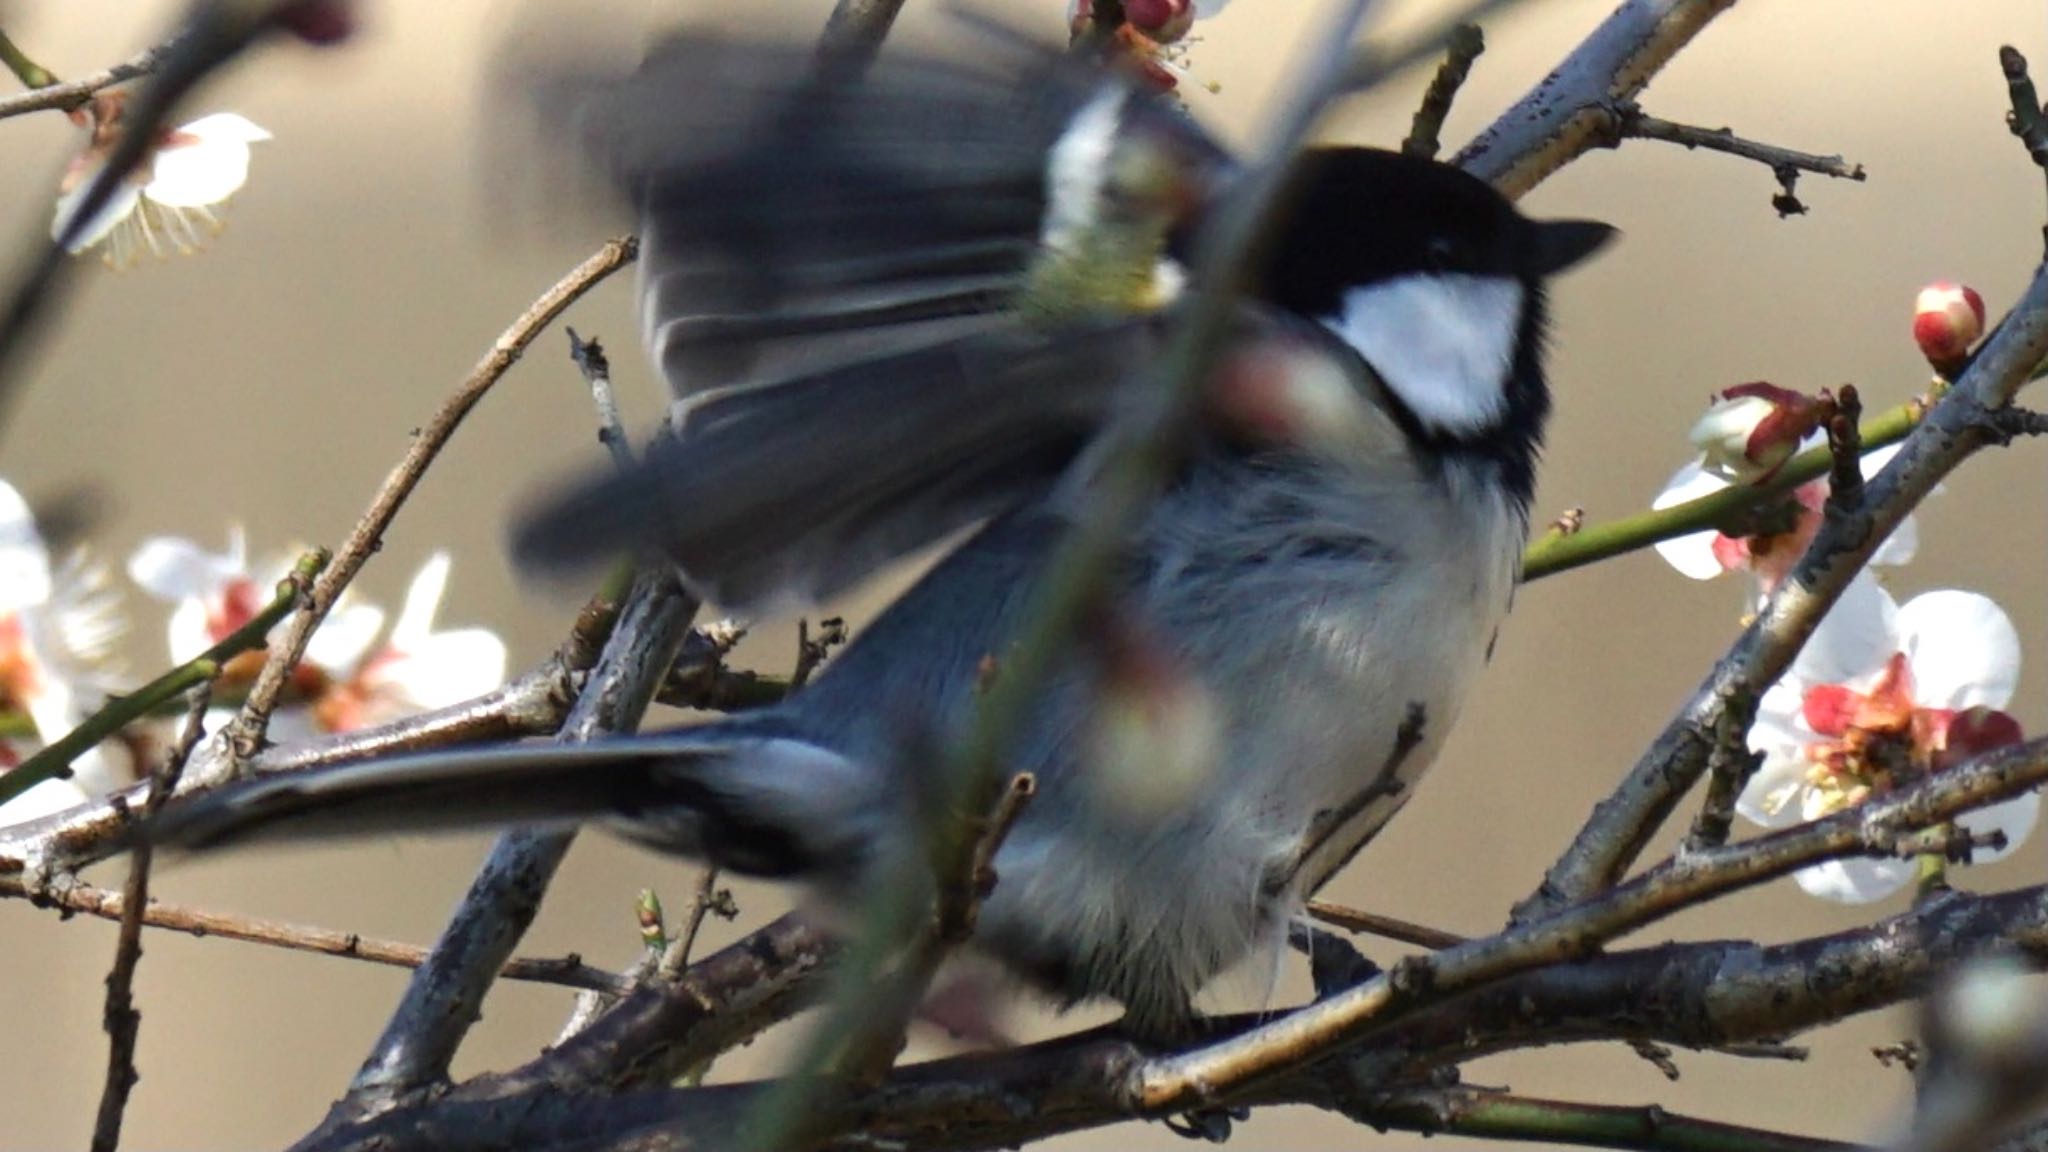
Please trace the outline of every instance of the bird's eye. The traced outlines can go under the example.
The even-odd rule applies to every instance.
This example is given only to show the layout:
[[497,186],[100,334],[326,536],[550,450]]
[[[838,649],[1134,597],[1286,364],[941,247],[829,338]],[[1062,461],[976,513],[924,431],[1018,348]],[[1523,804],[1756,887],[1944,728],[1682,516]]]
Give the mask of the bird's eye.
[[1429,240],[1425,252],[1426,261],[1430,270],[1439,273],[1454,270],[1460,263],[1459,246],[1451,238],[1439,236]]

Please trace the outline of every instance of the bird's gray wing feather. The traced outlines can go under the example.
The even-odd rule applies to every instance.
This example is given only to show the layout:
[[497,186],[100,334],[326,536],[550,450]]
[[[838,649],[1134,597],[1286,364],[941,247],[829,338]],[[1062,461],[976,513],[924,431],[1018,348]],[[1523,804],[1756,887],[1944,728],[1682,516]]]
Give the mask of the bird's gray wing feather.
[[[912,342],[952,317],[983,315],[1009,303],[1035,247],[1045,216],[1048,154],[1082,108],[1109,87],[1128,90],[1128,79],[1032,41],[982,32],[986,45],[969,62],[890,50],[857,78],[820,68],[807,45],[683,34],[654,47],[634,74],[616,78],[560,77],[531,85],[544,122],[581,140],[641,218],[642,333],[675,395],[876,353],[878,330],[909,327]],[[1169,144],[1195,168],[1228,160],[1187,118],[1162,101],[1135,92],[1121,106],[1123,123]]]
[[706,393],[686,403],[678,432],[628,474],[604,473],[541,506],[519,529],[514,551],[524,563],[557,568],[628,549],[664,553],[676,560],[697,592],[740,611],[770,607],[783,598],[818,599],[843,590],[889,562],[1048,489],[1130,396],[1130,383],[1157,352],[1161,321],[1137,321],[1045,334],[1008,320],[982,333],[777,382]]

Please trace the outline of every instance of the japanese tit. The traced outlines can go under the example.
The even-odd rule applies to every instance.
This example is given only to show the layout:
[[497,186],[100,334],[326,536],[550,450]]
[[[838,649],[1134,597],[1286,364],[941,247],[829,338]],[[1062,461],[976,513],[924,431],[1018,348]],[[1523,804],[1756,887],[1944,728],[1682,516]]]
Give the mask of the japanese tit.
[[[817,72],[798,46],[683,38],[658,49],[630,79],[559,84],[543,104],[586,141],[640,215],[640,300],[648,349],[675,395],[673,430],[633,472],[569,487],[521,524],[514,548],[525,563],[554,567],[632,548],[673,557],[694,591],[741,613],[842,591],[907,553],[979,525],[806,686],[778,706],[668,733],[603,742],[431,753],[246,783],[167,808],[155,834],[193,848],[264,837],[595,820],[635,839],[741,873],[810,882],[828,898],[849,895],[912,835],[921,753],[973,722],[979,681],[1019,635],[1049,557],[1087,500],[1108,434],[1142,404],[1185,285],[1181,267],[1205,216],[1231,194],[1239,167],[1176,108],[1109,70],[1008,41],[967,62],[885,53],[861,79]],[[1140,1033],[1171,1034],[1211,977],[1282,936],[1289,916],[1399,809],[1449,731],[1511,600],[1550,397],[1542,367],[1546,281],[1606,242],[1605,224],[1527,219],[1487,185],[1451,166],[1383,151],[1333,146],[1310,154],[1286,218],[1244,288],[1204,423],[1104,589],[1096,634],[1071,646],[1004,763],[1035,775],[1039,792],[1001,847],[974,944],[1060,998],[1117,1000]]]

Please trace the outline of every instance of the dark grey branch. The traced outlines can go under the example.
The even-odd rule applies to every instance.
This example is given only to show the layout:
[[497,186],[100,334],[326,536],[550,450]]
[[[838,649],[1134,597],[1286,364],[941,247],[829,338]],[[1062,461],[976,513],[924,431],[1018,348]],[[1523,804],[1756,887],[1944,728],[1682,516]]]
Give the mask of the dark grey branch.
[[[443,1082],[457,1048],[479,1015],[482,997],[530,924],[548,884],[574,838],[574,831],[515,830],[501,837],[424,965],[418,969],[390,1022],[327,1125],[380,1111]],[[637,578],[610,639],[559,736],[565,742],[581,742],[635,729],[684,639],[697,604],[683,592],[674,575],[664,567]]]

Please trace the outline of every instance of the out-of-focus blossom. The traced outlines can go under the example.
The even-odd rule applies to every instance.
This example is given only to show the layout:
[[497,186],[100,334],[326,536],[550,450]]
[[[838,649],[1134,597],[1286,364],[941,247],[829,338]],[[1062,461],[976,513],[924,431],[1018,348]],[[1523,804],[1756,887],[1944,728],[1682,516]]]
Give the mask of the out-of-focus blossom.
[[[506,648],[497,637],[481,628],[436,632],[432,625],[446,586],[450,560],[436,553],[415,577],[400,615],[383,644],[375,642],[386,620],[383,610],[345,594],[315,632],[290,684],[292,705],[273,719],[274,739],[350,730],[468,699],[502,684],[507,661]],[[231,532],[228,552],[214,554],[187,540],[163,537],[146,541],[130,559],[130,577],[153,595],[176,603],[169,625],[169,651],[173,662],[190,660],[258,616],[292,566],[291,555],[282,553],[252,569],[240,529]],[[225,683],[247,685],[260,668],[266,654],[258,650],[232,660],[222,676]]]
[[[82,721],[116,683],[118,670],[111,653],[123,630],[118,604],[104,571],[78,556],[54,568],[25,501],[15,489],[0,480],[0,712],[29,717],[35,735],[0,739],[0,772],[10,769]],[[73,779],[47,781],[0,807],[0,825],[53,813],[126,783],[118,750],[96,747],[73,761]]]
[[1986,321],[1985,305],[1980,295],[1968,286],[1943,281],[1929,284],[1916,296],[1913,326],[1914,338],[1931,365],[1946,374],[1960,366],[1972,346],[1983,334]]
[[[1228,0],[1123,0],[1123,22],[1110,31],[1104,42],[1107,56],[1131,67],[1143,80],[1162,91],[1173,91],[1185,74],[1178,44],[1198,21],[1213,17],[1225,7]],[[1069,30],[1075,37],[1097,30],[1094,0],[1069,0],[1067,8]]]
[[1087,736],[1086,753],[1094,769],[1087,776],[1108,812],[1136,815],[1179,806],[1213,777],[1222,752],[1221,705],[1207,685],[1151,637],[1137,628],[1117,623],[1092,638],[1100,670],[1093,716]]
[[[1771,829],[1814,820],[1912,783],[1985,751],[2018,742],[2020,725],[2001,709],[2013,696],[2020,668],[2020,642],[2012,623],[1993,601],[1979,594],[1950,590],[1925,593],[1900,606],[1868,575],[1857,578],[1821,624],[1787,674],[1763,696],[1748,745],[1765,759],[1736,805],[1743,817]],[[1858,858],[1826,862],[1794,874],[1801,888],[1814,895],[1847,904],[1879,900],[1908,884],[1917,869],[1911,860]],[[1958,817],[1958,826],[1973,834],[2003,833],[2005,847],[1978,851],[1975,862],[1998,859],[2012,851],[2035,824],[2040,797],[2030,793]]]
[[314,708],[323,731],[344,731],[383,723],[423,711],[451,705],[493,690],[503,682],[509,657],[502,639],[482,628],[434,631],[434,620],[444,595],[451,562],[447,553],[435,553],[413,580],[398,618],[385,644],[360,661],[352,676],[331,686]]
[[1803,441],[1824,424],[1834,410],[1832,401],[1759,381],[1726,389],[1693,426],[1688,437],[1703,454],[1701,465],[1707,472],[1735,484],[1755,484],[1768,479],[1798,451]]
[[274,25],[311,45],[325,47],[343,42],[353,34],[356,23],[355,4],[350,0],[293,0],[276,6],[270,17]]
[[[161,257],[172,251],[191,253],[204,245],[223,225],[212,209],[232,196],[247,181],[252,143],[272,138],[268,132],[236,113],[217,113],[161,133],[152,151],[115,190],[106,204],[68,243],[74,254],[101,245],[106,264],[126,268],[145,252]],[[92,184],[122,135],[127,94],[105,91],[71,115],[90,134],[87,145],[71,162],[61,183],[52,229],[53,238],[63,238]]]
[[[1754,573],[1764,594],[1772,590],[1808,546],[1819,529],[1830,486],[1825,477],[1800,485],[1790,494],[1794,505],[1790,529],[1770,535],[1735,537],[1711,530],[1693,533],[1656,543],[1656,552],[1681,573],[1696,580],[1710,579],[1734,570]],[[1697,460],[1678,469],[1652,503],[1653,509],[1663,509],[1698,499],[1731,486],[1728,481],[1708,472]],[[1917,520],[1908,514],[1871,556],[1871,565],[1896,566],[1910,562],[1917,550]],[[1899,451],[1896,445],[1872,451],[1861,458],[1860,469],[1866,478],[1875,476]],[[1819,436],[1809,439],[1809,446],[1821,443]]]

